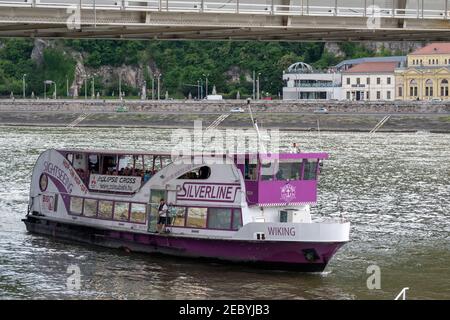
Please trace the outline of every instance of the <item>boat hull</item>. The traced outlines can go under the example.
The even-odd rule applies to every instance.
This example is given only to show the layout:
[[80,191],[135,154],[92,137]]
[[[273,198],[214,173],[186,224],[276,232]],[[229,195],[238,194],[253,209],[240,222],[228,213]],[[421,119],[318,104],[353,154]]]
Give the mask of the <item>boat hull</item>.
[[144,234],[125,231],[116,231],[53,221],[30,216],[23,220],[29,232],[51,236],[56,238],[92,244],[110,248],[124,249],[128,252],[157,253],[180,257],[214,260],[232,263],[247,264],[257,267],[305,272],[322,272],[336,251],[345,243],[341,242],[317,242],[255,241],[224,239],[197,238],[168,234]]

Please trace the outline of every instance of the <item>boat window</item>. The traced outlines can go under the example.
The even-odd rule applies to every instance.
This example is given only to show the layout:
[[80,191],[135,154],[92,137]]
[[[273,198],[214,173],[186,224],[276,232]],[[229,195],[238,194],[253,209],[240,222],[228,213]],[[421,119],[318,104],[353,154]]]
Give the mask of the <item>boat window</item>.
[[117,173],[117,156],[115,155],[102,155],[101,158],[101,174],[108,175],[116,175]]
[[72,160],[72,165],[75,170],[80,177],[82,179],[86,178],[86,164],[85,155],[81,153],[75,153]]
[[242,218],[241,209],[234,209],[233,212],[232,226],[232,230],[239,230],[242,226]]
[[171,209],[172,221],[172,225],[175,226],[184,227],[185,225],[185,221],[186,207],[172,207]]
[[98,217],[104,219],[112,219],[112,215],[113,203],[112,201],[102,200],[100,200],[98,206]]
[[129,210],[129,203],[123,202],[115,202],[114,207],[114,220],[126,221],[128,220]]
[[317,160],[307,159],[304,161],[304,172],[303,179],[306,180],[316,180],[317,166]]
[[93,199],[86,199],[85,198],[84,203],[83,215],[89,217],[95,217],[97,213],[97,200]]
[[99,172],[99,164],[98,155],[94,154],[90,154],[92,155],[89,155],[88,160],[89,172],[93,174],[98,174]]
[[211,173],[211,171],[210,167],[206,166],[202,166],[202,167],[195,169],[180,176],[178,179],[197,179],[204,180],[209,178]]
[[187,218],[186,225],[187,227],[200,228],[205,228],[206,226],[207,214],[207,208],[188,208]]
[[69,164],[73,164],[73,153],[69,153],[66,155],[66,159],[71,163]]
[[141,155],[134,155],[133,158],[133,162],[134,170],[133,174],[136,176],[144,176],[144,169],[143,156]]
[[269,162],[267,163],[262,163],[261,166],[261,180],[264,181],[269,181],[274,180],[274,179],[279,167],[278,166],[278,162]]
[[301,163],[302,162],[297,159],[293,160],[286,160],[280,161],[278,171],[276,175],[277,180],[300,180],[300,175]]
[[128,176],[132,175],[133,167],[133,157],[130,155],[120,155],[119,157],[118,174],[121,175]]
[[250,159],[252,160],[246,159],[245,160],[245,170],[244,177],[245,175],[245,180],[253,180],[251,181],[257,180],[257,160],[255,159]]
[[70,200],[70,210],[71,214],[79,215],[82,213],[83,203],[83,198],[77,197],[71,197]]
[[209,208],[208,213],[208,228],[213,229],[230,229],[231,223],[232,209],[220,208]]
[[133,222],[141,223],[145,223],[146,219],[146,204],[132,203],[131,206],[130,221]]

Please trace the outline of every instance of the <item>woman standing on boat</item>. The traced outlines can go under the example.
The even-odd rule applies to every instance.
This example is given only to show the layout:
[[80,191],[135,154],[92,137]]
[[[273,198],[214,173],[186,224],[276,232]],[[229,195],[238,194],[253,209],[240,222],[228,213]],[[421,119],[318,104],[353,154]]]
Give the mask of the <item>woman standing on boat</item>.
[[168,208],[166,204],[164,199],[161,199],[160,202],[158,209],[159,218],[157,226],[158,233],[161,233],[162,231],[168,223],[168,218],[167,214],[168,212]]

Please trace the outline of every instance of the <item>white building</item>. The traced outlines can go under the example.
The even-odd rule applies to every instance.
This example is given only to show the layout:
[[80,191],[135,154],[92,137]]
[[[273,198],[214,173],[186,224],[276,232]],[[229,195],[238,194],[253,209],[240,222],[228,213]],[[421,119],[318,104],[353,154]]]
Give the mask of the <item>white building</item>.
[[395,100],[395,76],[394,71],[400,64],[400,62],[394,61],[389,62],[366,62],[356,65],[342,73],[342,89],[343,99],[354,101],[367,100],[371,101],[384,100]]
[[301,100],[312,99],[335,100],[341,100],[341,73],[323,73],[315,72],[311,66],[301,61],[290,66],[283,75],[283,80],[285,81],[285,85],[283,89],[283,100]]

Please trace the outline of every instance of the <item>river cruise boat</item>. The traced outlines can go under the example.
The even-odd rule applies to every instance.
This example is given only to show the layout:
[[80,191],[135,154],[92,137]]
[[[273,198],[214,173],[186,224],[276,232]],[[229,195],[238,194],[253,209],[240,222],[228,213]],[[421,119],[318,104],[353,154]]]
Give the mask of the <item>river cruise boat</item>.
[[[339,248],[349,240],[350,223],[342,220],[313,221],[309,207],[317,201],[318,179],[323,163],[329,156],[325,153],[284,153],[276,155],[246,154],[185,157],[174,159],[167,153],[155,153],[105,150],[49,149],[39,156],[32,173],[28,213],[24,221],[29,232],[113,248],[121,248],[129,252],[159,253],[175,256],[212,259],[274,268],[313,272],[321,272]],[[170,219],[159,233],[157,224],[161,198],[166,202]]]

